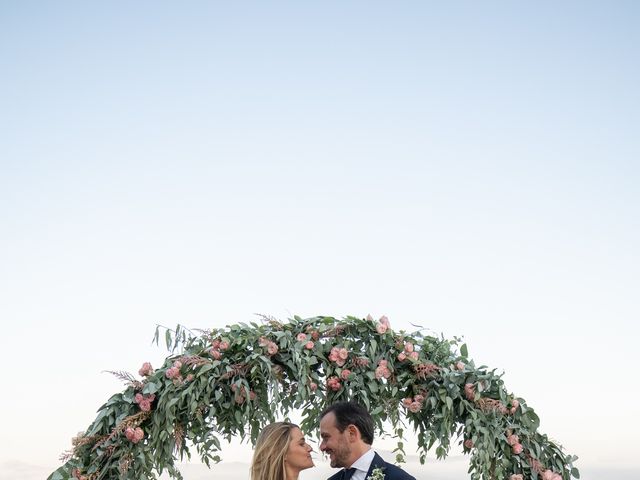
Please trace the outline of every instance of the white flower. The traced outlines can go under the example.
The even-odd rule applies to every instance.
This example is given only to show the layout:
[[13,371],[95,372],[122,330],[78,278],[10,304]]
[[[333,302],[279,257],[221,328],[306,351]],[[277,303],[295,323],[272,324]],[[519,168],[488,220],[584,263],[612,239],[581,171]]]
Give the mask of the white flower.
[[373,468],[371,475],[367,476],[367,480],[384,480],[385,476],[384,472],[382,468],[375,468],[374,470]]

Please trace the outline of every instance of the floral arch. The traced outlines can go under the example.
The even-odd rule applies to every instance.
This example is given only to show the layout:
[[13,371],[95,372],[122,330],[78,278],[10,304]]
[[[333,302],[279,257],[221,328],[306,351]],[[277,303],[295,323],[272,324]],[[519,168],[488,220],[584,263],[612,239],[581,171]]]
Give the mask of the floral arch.
[[[304,319],[296,316],[285,324],[266,316],[258,323],[232,325],[222,329],[193,332],[180,327],[163,333],[170,354],[157,370],[146,362],[139,371],[140,380],[124,372],[113,372],[128,383],[125,390],[112,396],[98,411],[98,415],[88,429],[72,440],[73,448],[63,456],[64,464],[49,476],[48,480],[155,479],[165,470],[172,478],[183,479],[174,462],[179,458],[190,457],[194,448],[206,465],[220,460],[221,441],[236,436],[254,443],[263,426],[294,411],[302,411],[302,430],[315,434],[320,412],[332,401],[355,399],[368,407],[379,429],[397,438],[396,461],[404,461],[404,433],[409,427],[417,437],[419,459],[423,464],[432,446],[438,459],[446,457],[453,437],[470,457],[469,472],[472,480],[522,479],[567,480],[580,474],[573,464],[578,457],[565,454],[560,446],[538,431],[539,418],[524,400],[509,393],[495,370],[475,366],[459,339],[449,340],[416,332],[392,331],[386,316],[379,319],[316,317]],[[156,329],[155,342],[160,342],[161,328]]]

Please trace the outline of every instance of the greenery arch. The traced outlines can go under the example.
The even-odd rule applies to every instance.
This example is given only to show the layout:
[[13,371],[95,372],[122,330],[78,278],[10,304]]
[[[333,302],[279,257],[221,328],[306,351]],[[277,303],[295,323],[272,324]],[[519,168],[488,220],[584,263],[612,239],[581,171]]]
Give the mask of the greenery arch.
[[[142,380],[124,372],[112,372],[127,382],[127,389],[112,396],[98,411],[98,415],[88,429],[72,440],[73,448],[63,456],[64,464],[49,476],[49,480],[155,479],[165,470],[173,478],[182,479],[174,461],[190,456],[194,447],[205,464],[219,461],[220,439],[236,436],[254,442],[263,426],[295,410],[303,413],[302,429],[308,433],[315,432],[320,411],[331,402],[352,398],[368,406],[380,430],[386,421],[397,440],[396,461],[404,461],[404,433],[409,426],[417,436],[419,457],[422,463],[433,446],[438,459],[446,456],[453,436],[463,445],[464,452],[470,455],[469,473],[473,480],[522,479],[567,480],[580,474],[573,464],[578,457],[565,454],[560,446],[538,431],[539,418],[524,400],[507,392],[499,375],[485,367],[476,367],[460,340],[392,330],[386,317],[378,319],[318,317],[304,319],[296,316],[286,323],[267,317],[256,323],[231,325],[223,329],[193,332],[180,327],[163,332],[170,354],[156,371],[146,362],[139,371]],[[156,329],[155,342],[160,340],[161,328]]]

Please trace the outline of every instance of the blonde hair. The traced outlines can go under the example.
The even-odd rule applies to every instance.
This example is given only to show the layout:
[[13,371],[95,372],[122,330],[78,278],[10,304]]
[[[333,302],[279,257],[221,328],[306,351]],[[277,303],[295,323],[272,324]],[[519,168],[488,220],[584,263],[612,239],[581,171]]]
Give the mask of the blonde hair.
[[276,422],[265,427],[258,437],[253,457],[251,469],[251,480],[286,480],[285,457],[289,447],[290,441],[290,433],[293,428],[298,428],[297,425],[287,422]]

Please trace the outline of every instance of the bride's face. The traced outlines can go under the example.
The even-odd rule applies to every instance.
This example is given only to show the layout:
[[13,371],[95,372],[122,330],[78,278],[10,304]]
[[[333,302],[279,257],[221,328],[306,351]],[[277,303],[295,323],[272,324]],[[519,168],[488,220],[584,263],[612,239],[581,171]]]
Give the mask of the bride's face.
[[315,466],[311,457],[312,448],[306,441],[303,434],[300,429],[296,427],[291,429],[289,446],[285,458],[287,466],[293,470],[300,471]]

